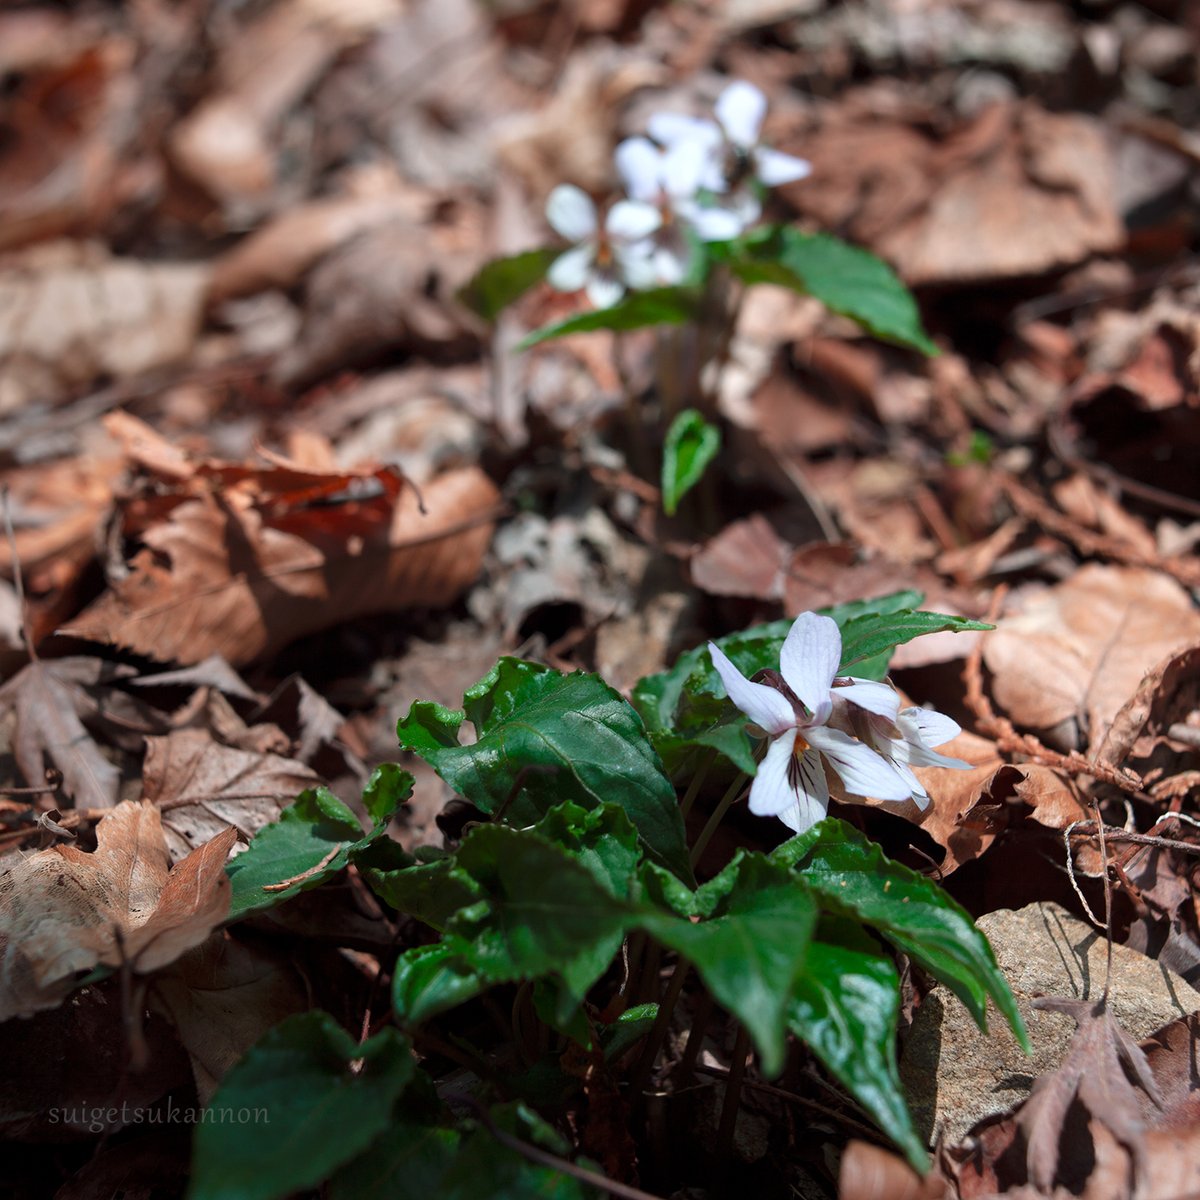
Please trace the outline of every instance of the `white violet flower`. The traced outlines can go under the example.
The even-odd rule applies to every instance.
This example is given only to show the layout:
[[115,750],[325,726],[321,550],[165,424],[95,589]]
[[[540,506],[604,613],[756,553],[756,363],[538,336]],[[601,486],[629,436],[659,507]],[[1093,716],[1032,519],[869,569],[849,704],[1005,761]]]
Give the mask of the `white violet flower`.
[[[805,160],[775,150],[760,143],[760,134],[768,103],[762,90],[745,81],[734,81],[721,92],[714,107],[715,121],[662,112],[651,117],[648,126],[651,136],[669,149],[686,142],[703,146],[709,159],[702,186],[717,197],[712,205],[705,206],[696,201],[691,204],[700,213],[721,214],[726,224],[724,238],[735,237],[761,216],[761,202],[747,183],[751,177],[766,188],[798,181],[811,174],[811,165]],[[720,216],[706,218],[715,228]]]
[[886,684],[856,679],[835,679],[841,656],[841,634],[835,620],[809,611],[798,616],[782,646],[779,673],[769,684],[749,681],[715,644],[709,643],[711,657],[733,703],[772,739],[751,786],[749,808],[755,815],[776,816],[796,832],[802,832],[826,816],[830,794],[825,764],[833,768],[848,795],[896,801],[909,799],[912,787],[890,759],[851,734],[828,724],[837,700],[883,720],[889,727],[898,717],[899,697]]
[[577,186],[565,184],[556,187],[547,199],[546,214],[548,222],[557,233],[576,244],[552,262],[545,278],[558,291],[571,292],[584,289],[591,303],[599,309],[610,307],[619,301],[628,287],[653,286],[649,263],[651,247],[647,240],[662,224],[662,216],[656,207],[636,200],[622,200],[610,208],[601,228],[594,202]]

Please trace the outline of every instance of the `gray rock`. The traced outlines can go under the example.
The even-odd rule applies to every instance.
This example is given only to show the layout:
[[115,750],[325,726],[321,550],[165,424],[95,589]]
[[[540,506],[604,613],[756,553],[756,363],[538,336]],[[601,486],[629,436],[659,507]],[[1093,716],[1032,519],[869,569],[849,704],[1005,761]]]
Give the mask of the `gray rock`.
[[[990,941],[1028,1027],[1033,1055],[1026,1058],[1000,1014],[990,1011],[988,1035],[980,1034],[963,1005],[945,987],[935,987],[918,1009],[901,1057],[900,1071],[918,1131],[932,1142],[937,1137],[955,1145],[979,1119],[1007,1111],[1027,1096],[1035,1078],[1061,1064],[1076,1026],[1068,1015],[1034,1010],[1032,1000],[1043,995],[1098,1000],[1105,981],[1106,946],[1103,934],[1054,903],[1036,903],[1019,910],[1003,910],[985,915],[977,924]],[[1121,1025],[1136,1039],[1143,1039],[1174,1019],[1200,1009],[1200,993],[1157,962],[1134,950],[1114,945],[1110,1007]]]

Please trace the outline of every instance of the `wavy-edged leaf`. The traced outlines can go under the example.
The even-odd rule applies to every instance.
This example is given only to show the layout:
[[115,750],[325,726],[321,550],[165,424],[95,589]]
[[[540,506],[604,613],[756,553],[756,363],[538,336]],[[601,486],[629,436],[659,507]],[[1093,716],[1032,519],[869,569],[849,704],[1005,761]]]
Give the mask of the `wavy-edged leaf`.
[[696,409],[685,409],[676,416],[669,427],[664,444],[661,475],[663,509],[668,516],[674,516],[681,498],[697,484],[720,449],[721,435],[718,427],[709,422]]

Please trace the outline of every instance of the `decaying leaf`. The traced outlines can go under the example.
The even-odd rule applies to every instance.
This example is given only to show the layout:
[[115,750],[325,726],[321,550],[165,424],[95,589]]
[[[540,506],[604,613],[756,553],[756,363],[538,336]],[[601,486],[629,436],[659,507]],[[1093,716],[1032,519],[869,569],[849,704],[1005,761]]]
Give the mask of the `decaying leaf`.
[[204,940],[229,911],[230,885],[223,866],[237,833],[230,827],[171,868],[158,810],[147,802],[124,801],[100,821],[96,828],[97,850],[88,853],[75,846],[57,846],[22,859],[0,876],[0,1021],[57,1006],[73,985],[75,977],[99,964],[116,967],[125,963],[142,973],[158,970]]
[[1054,739],[1065,748],[1098,751],[1120,709],[1138,689],[1145,674],[1169,654],[1200,640],[1200,617],[1185,589],[1163,574],[1148,569],[1093,564],[1082,566],[1068,581],[1030,597],[1015,615],[1005,617],[984,642],[984,661],[994,676],[994,696],[1018,724],[1033,729],[1054,731]]
[[313,771],[301,763],[274,753],[236,748],[214,740],[212,733],[202,729],[181,729],[162,737],[147,738],[143,778],[144,796],[162,810],[165,842],[172,858],[178,860],[231,825],[248,839],[273,819],[304,790],[321,782]]
[[46,759],[62,772],[64,789],[78,807],[109,807],[116,803],[121,773],[102,753],[84,726],[81,716],[95,711],[95,703],[85,690],[85,685],[95,685],[115,670],[98,659],[83,656],[30,662],[0,689],[0,711],[10,712],[13,722],[13,753],[29,786],[37,786],[45,781]]
[[[452,601],[474,578],[491,534],[498,495],[490,480],[475,468],[450,472],[433,481],[420,497],[394,472],[384,468],[340,473],[307,472],[280,460],[262,468],[221,463],[169,464],[176,489],[165,498],[158,483],[146,506],[131,499],[125,512],[143,544],[107,592],[62,631],[72,635],[121,646],[158,659],[193,663],[217,653],[235,665],[268,655],[299,636],[363,615],[417,606],[436,607]],[[113,431],[125,439],[132,436],[125,425]]]

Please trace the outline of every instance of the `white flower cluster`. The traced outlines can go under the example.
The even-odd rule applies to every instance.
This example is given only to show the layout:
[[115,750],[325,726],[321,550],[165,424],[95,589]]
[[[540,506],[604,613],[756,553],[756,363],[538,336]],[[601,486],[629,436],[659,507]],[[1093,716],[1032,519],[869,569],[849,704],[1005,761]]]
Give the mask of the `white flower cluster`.
[[969,769],[969,762],[939,754],[933,748],[957,736],[961,728],[949,717],[916,706],[900,710],[898,694],[887,684],[836,676],[842,649],[840,630],[833,619],[808,611],[797,618],[782,647],[779,672],[768,672],[768,682],[749,681],[715,644],[709,643],[710,655],[731,699],[771,740],[751,787],[749,807],[756,815],[775,816],[799,834],[825,817],[831,793],[826,770],[832,769],[846,796],[891,801],[913,800],[923,810],[931,802],[928,793],[911,768],[918,765]]
[[654,114],[649,123],[649,137],[631,137],[618,145],[614,163],[629,196],[611,206],[602,224],[591,198],[576,185],[556,186],[547,201],[546,216],[553,229],[575,245],[555,260],[546,277],[557,290],[571,292],[583,289],[596,308],[612,307],[630,287],[637,290],[679,284],[688,274],[691,257],[689,235],[704,243],[734,239],[762,215],[758,189],[798,181],[810,174],[810,163],[764,146],[758,141],[768,101],[760,89],[741,80],[725,87],[714,106],[714,120],[669,113]]

